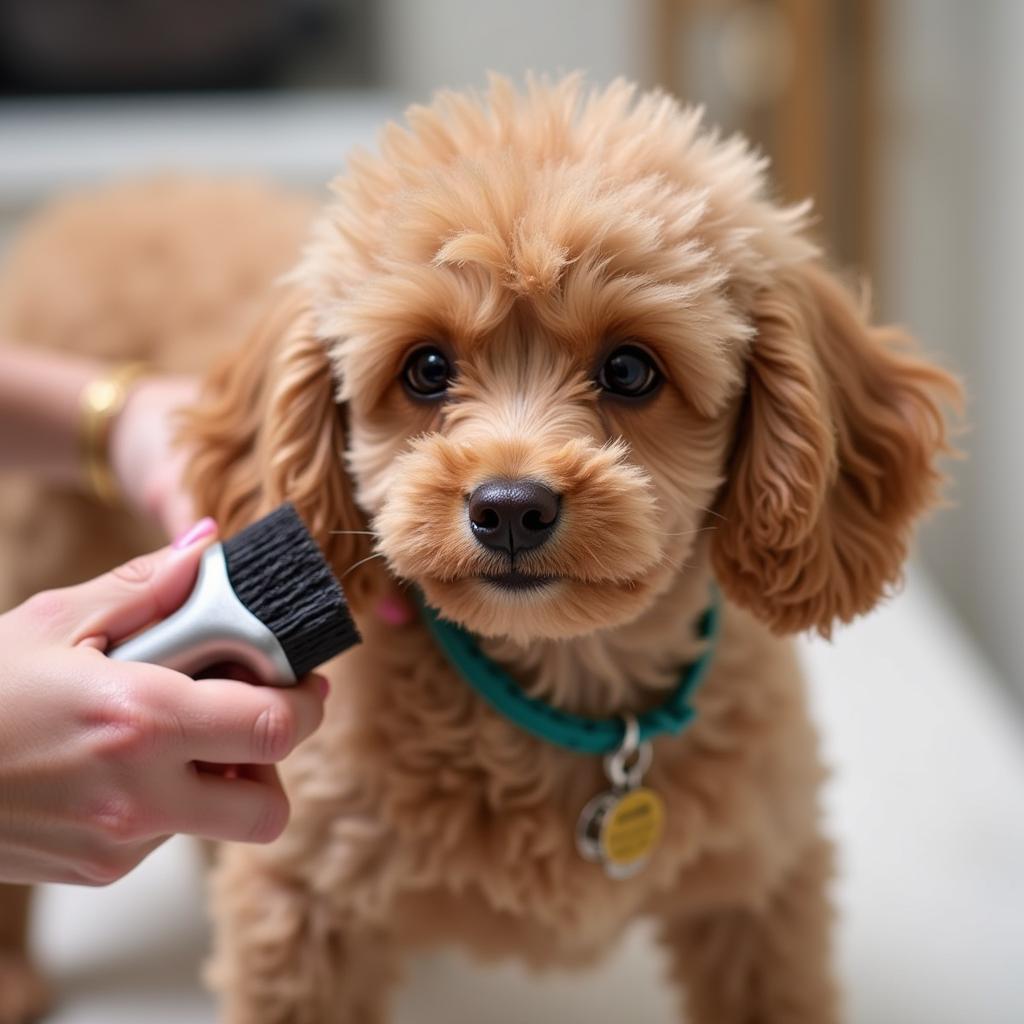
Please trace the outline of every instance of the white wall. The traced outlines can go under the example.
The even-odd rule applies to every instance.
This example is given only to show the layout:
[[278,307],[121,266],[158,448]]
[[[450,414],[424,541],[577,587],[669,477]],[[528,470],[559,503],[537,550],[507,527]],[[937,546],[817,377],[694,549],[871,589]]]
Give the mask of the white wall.
[[954,508],[945,510],[926,528],[922,548],[925,559],[998,668],[1024,691],[1024,557],[1019,533],[1024,496],[1024,418],[1020,390],[1024,369],[1021,322],[1024,303],[1024,69],[1018,50],[1024,35],[1024,5],[1016,0],[898,0],[880,6],[885,22],[883,133],[879,246],[882,313],[903,322],[965,376],[969,394],[969,431],[960,440],[969,460],[955,466]]
[[970,445],[974,465],[971,522],[980,542],[977,569],[968,576],[968,592],[978,626],[999,661],[1024,692],[1024,495],[1024,157],[1024,63],[1021,59],[1021,44],[1024,39],[1024,5],[1016,0],[996,2],[989,37],[989,58],[977,71],[988,92],[978,110],[983,146],[978,178],[976,333],[963,339],[972,352],[975,377],[973,416],[977,428]]
[[552,73],[582,70],[594,81],[605,82],[622,73],[648,84],[650,77],[648,54],[654,4],[649,0],[518,0],[501,4],[476,0],[379,0],[375,10],[380,23],[380,74],[389,86],[423,99],[438,87],[482,86],[487,69],[519,77],[527,70]]

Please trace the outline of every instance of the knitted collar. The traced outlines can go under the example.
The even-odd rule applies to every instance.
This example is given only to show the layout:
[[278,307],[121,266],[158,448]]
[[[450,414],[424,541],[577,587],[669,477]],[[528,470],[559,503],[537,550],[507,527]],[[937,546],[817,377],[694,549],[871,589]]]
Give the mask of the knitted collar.
[[[536,738],[577,753],[603,755],[619,749],[626,735],[622,717],[592,718],[567,712],[526,694],[517,682],[483,653],[476,638],[461,627],[440,618],[419,596],[422,617],[437,644],[464,681],[500,714]],[[637,717],[640,743],[664,734],[680,734],[696,715],[690,699],[708,672],[713,656],[721,618],[721,600],[717,587],[713,587],[711,603],[701,616],[697,628],[698,637],[707,643],[700,657],[682,668],[677,685],[663,704]]]

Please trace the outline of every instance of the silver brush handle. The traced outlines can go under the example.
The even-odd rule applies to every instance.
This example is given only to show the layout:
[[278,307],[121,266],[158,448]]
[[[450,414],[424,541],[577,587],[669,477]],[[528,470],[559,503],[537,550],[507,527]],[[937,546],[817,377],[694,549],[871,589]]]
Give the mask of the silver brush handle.
[[249,668],[266,684],[291,685],[297,681],[285,654],[274,633],[244,606],[231,587],[222,545],[217,543],[203,553],[196,583],[188,600],[171,616],[108,652],[112,659],[161,665],[191,675],[217,663],[237,663]]

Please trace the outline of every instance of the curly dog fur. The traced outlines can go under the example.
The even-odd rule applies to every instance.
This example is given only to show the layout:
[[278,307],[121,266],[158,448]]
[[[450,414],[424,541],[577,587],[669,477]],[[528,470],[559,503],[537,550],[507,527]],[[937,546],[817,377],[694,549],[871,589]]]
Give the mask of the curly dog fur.
[[[367,1024],[387,1019],[388,994],[406,948],[459,941],[484,958],[515,954],[538,966],[592,962],[636,915],[654,915],[696,1024],[827,1024],[840,1016],[829,968],[829,846],[818,831],[817,788],[822,774],[789,633],[832,627],[870,609],[899,578],[913,523],[938,497],[937,456],[946,450],[944,410],[957,386],[895,330],[870,326],[861,305],[825,267],[806,233],[805,211],[771,201],[761,160],[739,139],[723,140],[664,94],[639,95],[623,81],[590,93],[576,77],[519,90],[495,78],[486,95],[444,94],[384,131],[378,154],[355,154],[298,255],[308,208],[278,193],[232,184],[158,182],[72,200],[44,215],[18,247],[0,293],[0,327],[7,333],[180,369],[200,367],[212,349],[247,340],[213,371],[185,432],[195,452],[189,480],[200,505],[230,532],[287,498],[299,507],[346,584],[366,642],[329,667],[334,683],[325,726],[283,766],[294,818],[271,846],[225,848],[211,882],[217,944],[209,973],[230,1024]],[[535,695],[574,711],[602,716],[656,705],[699,649],[693,630],[714,578],[726,596],[722,638],[692,726],[681,737],[657,739],[649,782],[667,801],[667,835],[647,868],[629,881],[613,881],[575,853],[572,830],[581,807],[604,786],[599,761],[541,744],[492,712],[451,670],[419,623],[390,627],[369,612],[391,577],[415,584],[443,614],[481,635],[486,652]],[[521,556],[520,569],[559,577],[555,585],[509,596],[480,581],[500,560],[471,537],[464,496],[492,477],[541,480],[563,497],[555,540]],[[56,553],[16,575],[24,588],[53,584],[129,553],[124,520],[51,499],[42,525],[27,497],[6,531],[26,552],[47,545]],[[645,345],[667,377],[653,399],[631,405],[600,394],[591,381],[610,348],[627,340]],[[427,339],[449,353],[459,370],[446,402],[414,402],[397,381],[407,352]],[[91,530],[92,562],[82,561],[83,523]]]

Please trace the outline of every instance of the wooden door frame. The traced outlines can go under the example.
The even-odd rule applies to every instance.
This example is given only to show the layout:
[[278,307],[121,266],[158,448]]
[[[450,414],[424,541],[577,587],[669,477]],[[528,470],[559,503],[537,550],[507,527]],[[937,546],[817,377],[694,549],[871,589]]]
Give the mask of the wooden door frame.
[[685,100],[700,101],[679,60],[681,42],[699,17],[724,17],[741,6],[757,3],[773,7],[788,31],[792,56],[782,92],[765,105],[762,138],[747,125],[726,126],[746,130],[771,156],[777,193],[788,202],[812,197],[817,210],[818,234],[840,262],[868,272],[875,268],[873,223],[878,125],[877,103],[878,35],[877,0],[657,0],[650,51],[657,82]]

